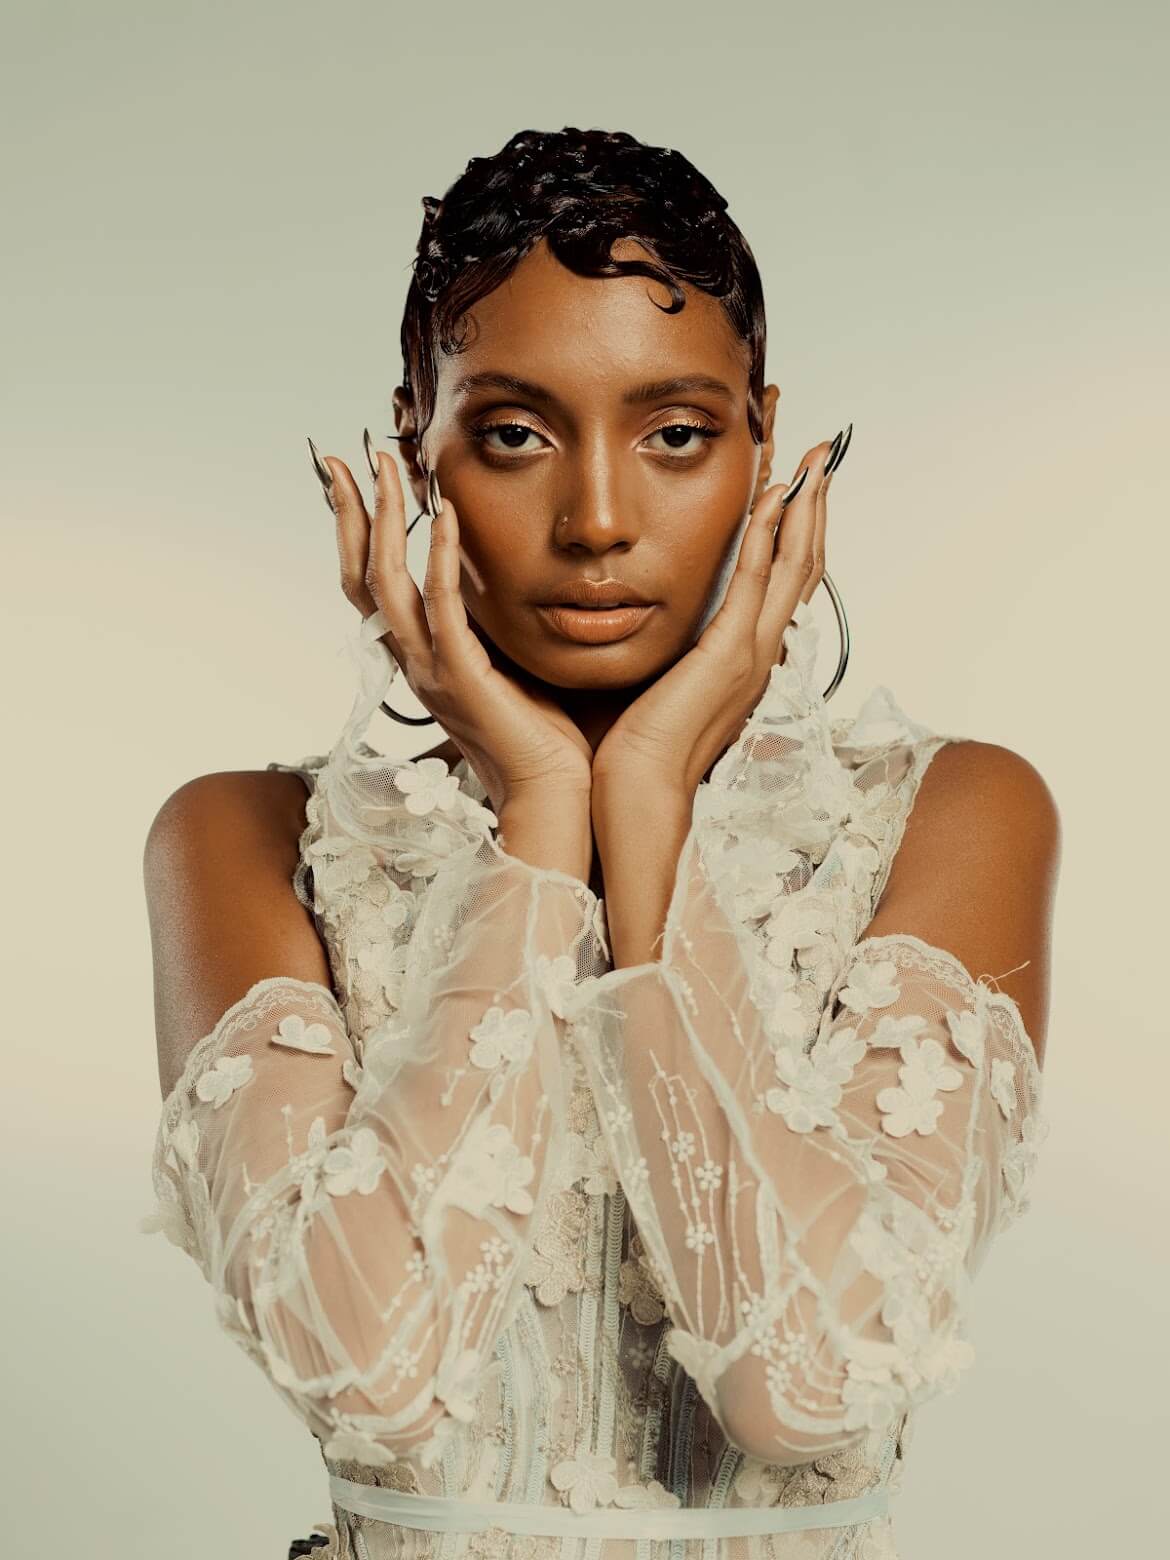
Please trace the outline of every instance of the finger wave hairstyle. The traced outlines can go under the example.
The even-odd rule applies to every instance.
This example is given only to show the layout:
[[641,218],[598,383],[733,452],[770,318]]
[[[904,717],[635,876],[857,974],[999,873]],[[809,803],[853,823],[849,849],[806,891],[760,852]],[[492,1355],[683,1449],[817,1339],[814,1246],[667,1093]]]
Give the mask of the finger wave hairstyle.
[[[475,302],[498,286],[542,237],[559,262],[582,277],[645,275],[663,284],[671,293],[668,315],[684,307],[683,281],[716,297],[750,352],[748,418],[752,440],[761,444],[765,343],[765,313],[761,280],[753,254],[715,187],[678,150],[644,144],[628,133],[566,127],[556,132],[520,130],[492,157],[474,157],[440,200],[427,195],[401,330],[405,389],[412,393],[419,441],[433,417],[437,382],[437,352],[458,353],[466,340],[465,314]],[[619,238],[637,239],[655,259],[612,260],[611,246]]]

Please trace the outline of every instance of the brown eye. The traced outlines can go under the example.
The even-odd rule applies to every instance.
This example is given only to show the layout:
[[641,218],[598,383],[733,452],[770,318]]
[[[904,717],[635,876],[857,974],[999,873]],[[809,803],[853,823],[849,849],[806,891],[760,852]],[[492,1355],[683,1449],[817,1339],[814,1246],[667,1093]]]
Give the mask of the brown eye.
[[[475,427],[470,430],[471,437],[481,444],[492,453],[501,453],[505,451],[524,453],[530,446],[523,443],[526,437],[535,436],[535,431],[527,425],[514,422],[498,422]],[[503,442],[503,449],[487,442],[491,434],[499,434]]]
[[667,448],[678,451],[683,454],[692,455],[698,452],[701,443],[719,437],[717,431],[704,424],[684,422],[676,422],[657,429],[650,437],[671,436],[679,442],[673,442],[668,438]]

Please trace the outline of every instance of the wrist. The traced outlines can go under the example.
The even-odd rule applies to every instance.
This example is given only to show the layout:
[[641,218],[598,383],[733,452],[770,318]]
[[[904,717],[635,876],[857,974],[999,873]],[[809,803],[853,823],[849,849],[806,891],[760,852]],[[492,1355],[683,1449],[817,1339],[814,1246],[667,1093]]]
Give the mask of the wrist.
[[591,874],[593,850],[588,793],[573,791],[559,792],[546,790],[514,793],[502,804],[498,814],[500,846],[510,855],[537,869],[560,871],[587,884]]

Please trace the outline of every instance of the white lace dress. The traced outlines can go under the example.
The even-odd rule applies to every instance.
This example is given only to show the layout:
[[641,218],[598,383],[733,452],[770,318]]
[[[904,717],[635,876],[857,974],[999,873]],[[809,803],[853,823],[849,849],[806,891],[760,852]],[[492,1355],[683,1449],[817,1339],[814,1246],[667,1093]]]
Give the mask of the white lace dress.
[[814,682],[816,628],[804,606],[785,636],[787,652],[741,734],[699,790],[674,889],[660,962],[613,970],[602,901],[572,876],[531,867],[500,849],[482,785],[464,762],[387,760],[362,735],[398,670],[369,621],[351,642],[361,688],[334,751],[292,765],[309,787],[296,886],[328,949],[335,989],[274,974],[257,982],[196,1045],[162,1112],[152,1171],[158,1206],[143,1222],[190,1254],[213,1289],[219,1320],[317,1438],[328,1473],[331,1518],[290,1551],[324,1557],[488,1556],[650,1560],[888,1560],[896,1555],[890,1516],[914,1406],[954,1387],[974,1355],[964,1333],[972,1282],[995,1235],[1023,1212],[1045,1126],[1036,1058],[1014,1002],[914,935],[865,938],[923,772],[945,737],[913,724],[880,685],[851,720],[831,721]]

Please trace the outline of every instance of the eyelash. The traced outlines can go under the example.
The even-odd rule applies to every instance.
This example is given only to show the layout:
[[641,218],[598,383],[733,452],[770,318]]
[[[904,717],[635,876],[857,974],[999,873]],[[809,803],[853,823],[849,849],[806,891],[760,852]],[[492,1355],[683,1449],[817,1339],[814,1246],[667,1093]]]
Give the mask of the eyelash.
[[[493,423],[483,424],[469,429],[470,436],[482,445],[491,432],[506,428],[519,428],[529,433],[537,433],[526,425],[508,419]],[[698,434],[704,441],[714,439],[720,436],[718,432],[704,424],[680,420],[655,429],[651,437],[677,427],[683,427]],[[485,447],[487,454],[506,461],[523,456],[528,452],[523,450],[503,451]],[[688,449],[680,451],[674,458],[681,464],[684,459],[697,453]]]

